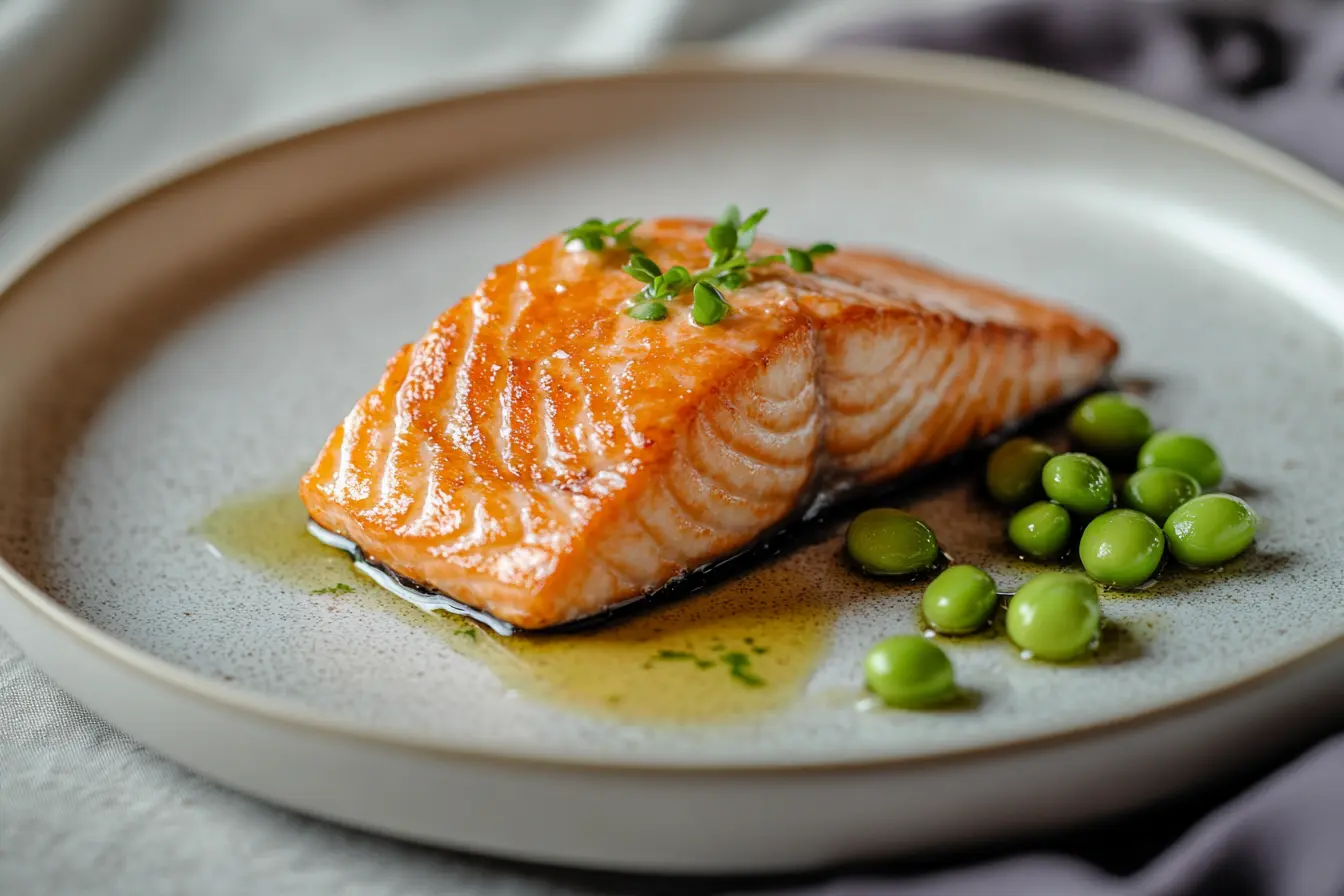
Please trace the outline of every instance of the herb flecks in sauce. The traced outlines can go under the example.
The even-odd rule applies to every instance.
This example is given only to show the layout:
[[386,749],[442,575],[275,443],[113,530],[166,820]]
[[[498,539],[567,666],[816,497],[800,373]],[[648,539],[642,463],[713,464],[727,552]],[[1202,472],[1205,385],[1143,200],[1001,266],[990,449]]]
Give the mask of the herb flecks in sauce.
[[343,583],[338,583],[335,585],[316,589],[309,592],[313,595],[337,595],[354,593],[355,589],[350,585]]
[[752,662],[751,657],[741,652],[728,652],[721,657],[721,661],[729,667],[731,677],[735,680],[750,687],[761,687],[767,684],[764,680],[754,674],[750,670]]
[[[713,660],[702,658],[688,651],[661,649],[652,660],[688,660],[701,670],[709,670],[718,668],[720,663],[726,666],[729,677],[733,680],[749,687],[762,687],[767,683],[751,672],[751,658],[746,652],[736,651],[724,653],[726,647],[721,644],[711,645],[711,650],[720,654],[718,664]],[[760,655],[768,652],[768,648],[756,647],[749,647],[753,653]],[[749,646],[753,639],[748,638],[743,641]]]
[[708,669],[716,667],[714,661],[700,658],[691,652],[685,651],[664,649],[659,651],[655,655],[650,662],[657,660],[687,660],[692,662],[697,668],[704,669]]
[[423,613],[355,572],[346,554],[324,546],[305,531],[306,512],[292,489],[281,492],[243,497],[219,508],[194,529],[229,562],[241,563],[308,594],[337,582],[350,583],[351,592],[332,596],[343,605],[363,611],[394,614],[399,622],[433,633],[453,652],[490,668],[506,687],[580,711],[625,721],[653,723],[702,723],[756,716],[783,708],[798,699],[823,655],[840,602],[828,587],[840,570],[832,545],[815,549],[811,559],[769,561],[736,579],[593,630],[563,635],[519,635],[501,638],[460,617]]

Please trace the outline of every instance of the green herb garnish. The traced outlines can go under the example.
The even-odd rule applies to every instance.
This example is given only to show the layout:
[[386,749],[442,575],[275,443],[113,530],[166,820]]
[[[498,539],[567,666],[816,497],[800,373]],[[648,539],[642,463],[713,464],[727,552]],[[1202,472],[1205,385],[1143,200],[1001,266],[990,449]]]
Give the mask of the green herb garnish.
[[355,589],[349,585],[344,583],[338,583],[336,585],[314,590],[310,593],[314,595],[334,595],[354,593]]
[[707,326],[715,324],[722,320],[731,309],[719,288],[707,281],[696,282],[693,291],[692,315],[694,322],[702,326]]
[[635,319],[647,321],[659,321],[665,319],[668,314],[667,306],[662,302],[649,300],[639,302],[627,309],[626,313]]
[[812,272],[817,257],[837,251],[831,243],[818,243],[807,249],[789,248],[783,253],[753,258],[747,254],[754,243],[757,228],[769,211],[765,208],[759,209],[743,220],[736,205],[730,205],[706,234],[705,241],[713,253],[708,267],[695,273],[679,265],[665,271],[633,243],[632,232],[641,219],[621,218],[605,222],[595,217],[565,231],[566,244],[572,249],[603,251],[610,244],[629,252],[629,259],[622,269],[645,287],[632,300],[624,313],[638,320],[654,322],[668,317],[668,304],[689,292],[692,298],[691,317],[697,325],[706,326],[717,324],[733,311],[724,294],[751,283],[751,269],[783,262],[800,274]]
[[571,250],[580,248],[590,251],[603,251],[607,246],[609,241],[618,248],[629,249],[633,247],[631,234],[642,220],[636,219],[620,218],[605,222],[598,218],[589,218],[579,225],[565,231],[566,244]]

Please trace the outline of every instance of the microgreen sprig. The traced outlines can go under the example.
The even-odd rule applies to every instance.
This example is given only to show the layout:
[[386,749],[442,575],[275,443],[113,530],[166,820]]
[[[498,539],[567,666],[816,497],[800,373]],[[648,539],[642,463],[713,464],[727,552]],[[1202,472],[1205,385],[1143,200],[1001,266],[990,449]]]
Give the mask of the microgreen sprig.
[[737,206],[731,204],[706,234],[705,242],[712,252],[709,266],[694,273],[679,264],[665,271],[632,242],[631,233],[640,220],[621,218],[607,223],[594,217],[565,232],[567,246],[601,252],[610,242],[630,253],[623,270],[638,282],[645,284],[625,313],[633,318],[644,321],[661,321],[668,317],[667,303],[689,292],[692,298],[691,317],[699,326],[711,326],[723,320],[733,310],[724,293],[743,287],[752,280],[751,269],[783,262],[799,273],[812,272],[817,257],[837,251],[831,243],[818,243],[807,249],[789,248],[782,253],[752,258],[748,254],[755,241],[757,227],[769,212],[762,207],[743,219]]
[[605,222],[598,218],[589,218],[576,227],[567,229],[564,233],[567,247],[574,249],[580,248],[595,252],[607,249],[608,239],[616,248],[633,249],[631,233],[641,223],[640,219],[620,218]]

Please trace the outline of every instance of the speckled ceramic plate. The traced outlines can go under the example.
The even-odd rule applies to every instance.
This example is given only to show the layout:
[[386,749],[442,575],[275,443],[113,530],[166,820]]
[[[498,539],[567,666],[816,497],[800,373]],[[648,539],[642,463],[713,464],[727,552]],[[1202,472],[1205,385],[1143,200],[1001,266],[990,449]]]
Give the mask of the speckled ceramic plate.
[[[54,679],[116,725],[207,775],[288,806],[400,835],[514,856],[613,867],[710,871],[794,868],[872,854],[926,850],[1098,816],[1169,794],[1312,731],[1339,710],[1344,677],[1344,521],[1334,483],[1344,432],[1344,192],[1289,160],[1211,125],[1103,90],[1005,67],[903,55],[883,61],[764,70],[698,60],[646,74],[559,81],[408,107],[223,156],[94,217],[14,277],[0,306],[0,550],[4,560],[0,621]],[[837,563],[837,541],[824,533],[743,579],[588,644],[511,646],[386,596],[306,538],[291,492],[297,475],[389,355],[488,270],[545,234],[591,214],[713,213],[727,202],[772,206],[771,230],[791,237],[890,246],[1071,304],[1115,326],[1126,344],[1120,377],[1144,385],[1157,417],[1210,435],[1265,520],[1256,552],[1220,575],[1174,577],[1145,596],[1105,600],[1110,634],[1097,663],[1059,668],[1029,663],[992,638],[948,646],[969,699],[946,712],[866,712],[859,704],[859,659],[879,635],[917,630],[916,588],[868,583]],[[999,518],[955,478],[895,499],[925,514],[954,553],[989,565],[1010,585],[1031,571],[1003,560]]]

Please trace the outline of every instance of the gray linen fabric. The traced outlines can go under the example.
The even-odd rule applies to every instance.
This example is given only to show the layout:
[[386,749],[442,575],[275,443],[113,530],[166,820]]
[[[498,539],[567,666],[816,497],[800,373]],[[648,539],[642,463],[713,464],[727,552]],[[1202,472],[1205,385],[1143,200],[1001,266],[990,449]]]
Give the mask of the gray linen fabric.
[[[995,56],[1101,79],[1194,109],[1263,138],[1344,177],[1344,6],[1329,3],[1207,4],[1180,7],[1113,0],[998,2],[991,0],[614,0],[494,0],[490,3],[400,0],[172,0],[124,77],[38,165],[0,211],[0,263],[11,263],[86,203],[183,156],[249,132],[418,89],[517,69],[531,61],[637,59],[679,39],[732,39],[744,46],[786,47],[792,52],[859,44],[924,46]],[[115,894],[563,894],[777,892],[859,896],[898,894],[1041,896],[1236,894],[1344,895],[1344,739],[1328,742],[1239,795],[1235,789],[1068,837],[1007,848],[991,861],[950,860],[916,874],[908,865],[811,877],[806,881],[696,881],[595,875],[520,866],[394,842],[294,815],[213,785],[109,728],[61,692],[0,633],[0,895]]]

